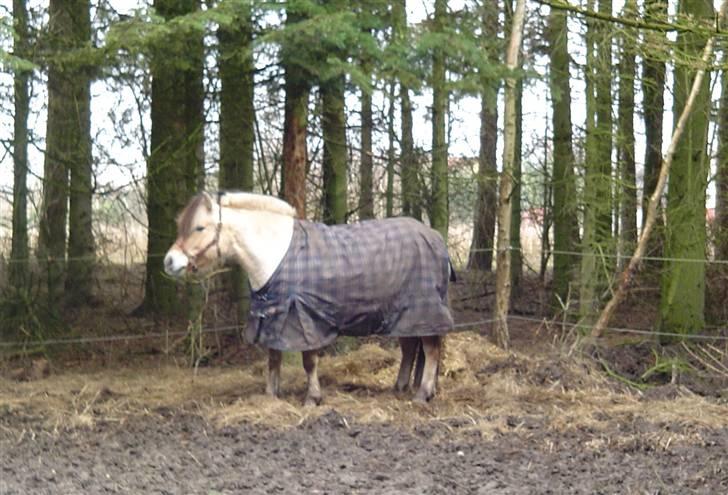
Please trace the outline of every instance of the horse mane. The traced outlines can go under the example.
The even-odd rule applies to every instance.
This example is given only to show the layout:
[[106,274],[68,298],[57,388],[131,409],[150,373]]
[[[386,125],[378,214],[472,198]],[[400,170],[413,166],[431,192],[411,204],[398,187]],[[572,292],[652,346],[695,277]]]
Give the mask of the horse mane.
[[264,211],[285,216],[296,217],[296,211],[290,204],[285,201],[273,196],[253,193],[233,191],[235,192],[230,192],[224,191],[220,197],[220,204],[227,207],[257,211]]

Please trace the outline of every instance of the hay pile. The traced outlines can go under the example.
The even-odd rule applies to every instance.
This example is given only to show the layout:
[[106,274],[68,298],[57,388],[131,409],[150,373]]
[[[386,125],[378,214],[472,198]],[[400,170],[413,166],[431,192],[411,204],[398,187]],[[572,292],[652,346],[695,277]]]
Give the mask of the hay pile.
[[[641,417],[650,422],[690,424],[702,427],[724,426],[728,413],[728,406],[682,391],[667,398],[647,398],[608,379],[591,364],[553,351],[534,356],[515,352],[506,353],[476,334],[464,333],[448,336],[438,397],[426,406],[414,404],[406,397],[396,397],[392,390],[399,363],[399,349],[367,344],[346,355],[323,357],[320,362],[320,375],[324,396],[324,406],[304,409],[305,375],[299,365],[285,363],[282,375],[283,398],[275,399],[265,396],[265,362],[261,360],[245,367],[203,368],[196,371],[162,362],[142,367],[100,370],[92,373],[53,371],[48,377],[24,382],[0,378],[0,428],[7,429],[32,427],[55,431],[89,427],[99,423],[122,423],[132,416],[151,415],[200,414],[218,427],[251,422],[278,428],[290,427],[334,409],[343,416],[359,422],[380,422],[412,427],[425,423],[436,423],[445,433],[454,429],[476,430],[486,438],[508,429],[525,430],[536,427],[564,431],[588,428],[596,433],[606,425]],[[667,439],[656,433],[655,445],[679,441],[674,435]],[[626,432],[624,438],[601,439],[602,442],[630,442]]]

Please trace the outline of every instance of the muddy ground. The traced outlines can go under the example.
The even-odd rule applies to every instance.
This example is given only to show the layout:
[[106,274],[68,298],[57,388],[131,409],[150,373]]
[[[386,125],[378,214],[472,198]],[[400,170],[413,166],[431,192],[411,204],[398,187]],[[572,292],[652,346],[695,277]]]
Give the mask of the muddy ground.
[[263,362],[259,359],[241,368],[226,366],[200,369],[196,375],[187,368],[159,362],[113,370],[62,372],[27,382],[0,380],[0,494],[148,493],[193,494],[240,493],[473,493],[517,494],[548,493],[728,493],[728,407],[720,399],[697,396],[682,386],[662,385],[640,393],[605,378],[587,364],[563,363],[554,355],[538,358],[499,351],[478,336],[463,334],[449,341],[449,366],[438,397],[425,407],[396,396],[388,389],[396,369],[396,350],[371,343],[343,357],[325,357],[320,364],[326,404],[314,409],[303,408],[304,377],[295,362],[284,366],[284,398],[272,399],[264,396]]
[[[616,433],[633,435],[632,443],[607,445],[601,433],[586,431],[556,434],[535,421],[522,426],[523,418],[512,418],[509,426],[489,440],[472,431],[460,431],[460,421],[403,428],[390,424],[366,424],[351,420],[332,410],[321,416],[283,430],[245,423],[218,429],[197,415],[181,414],[139,417],[120,424],[96,424],[92,428],[55,435],[42,433],[19,438],[5,434],[2,441],[1,494],[50,493],[262,493],[380,493],[474,493],[524,493],[726,493],[728,489],[728,429],[698,429],[684,425],[664,425],[659,428],[639,420],[611,426]],[[656,428],[667,436],[671,431],[700,437],[693,444],[659,448],[640,438],[654,434]]]
[[[512,322],[513,349],[505,353],[476,331],[459,333],[448,338],[439,395],[425,407],[391,393],[400,354],[391,343],[370,340],[352,352],[328,352],[319,364],[325,404],[315,408],[302,407],[305,378],[296,355],[288,355],[283,368],[282,399],[265,396],[265,355],[234,340],[210,337],[211,358],[195,371],[186,366],[183,342],[167,339],[91,344],[70,356],[63,353],[25,359],[0,359],[0,495],[17,494],[133,493],[198,494],[240,493],[505,494],[563,493],[636,494],[728,493],[728,379],[699,366],[701,357],[715,368],[727,354],[717,347],[691,348],[696,360],[644,343],[615,342],[591,355],[580,354],[573,345],[573,336],[552,324]],[[473,321],[489,313],[463,297],[457,313],[458,321]],[[117,333],[139,326],[138,322],[127,320]],[[515,305],[524,314],[536,314],[529,305]],[[487,335],[489,327],[482,324],[475,329]]]

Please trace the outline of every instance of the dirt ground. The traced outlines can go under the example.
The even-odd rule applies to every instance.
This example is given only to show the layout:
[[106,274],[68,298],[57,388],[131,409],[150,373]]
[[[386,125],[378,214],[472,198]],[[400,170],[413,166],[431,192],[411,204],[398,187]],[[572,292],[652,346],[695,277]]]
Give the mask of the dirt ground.
[[[177,494],[266,493],[486,494],[581,493],[618,494],[728,493],[728,388],[725,381],[671,355],[659,356],[649,344],[629,345],[617,342],[589,357],[574,351],[570,337],[543,323],[513,322],[513,348],[505,353],[476,331],[448,336],[438,397],[424,407],[391,392],[400,355],[392,343],[370,340],[349,353],[326,353],[319,364],[325,404],[314,408],[304,408],[305,377],[296,354],[285,357],[281,399],[266,397],[263,352],[238,345],[234,338],[215,340],[211,348],[222,350],[195,371],[184,364],[184,354],[162,339],[150,344],[123,341],[86,347],[72,359],[63,354],[34,358],[17,370],[18,361],[0,360],[0,494],[151,493]],[[473,321],[488,313],[481,307],[469,307],[468,298],[459,298],[458,321]],[[524,302],[515,308],[527,314],[530,306]],[[487,324],[475,328],[487,334]]]

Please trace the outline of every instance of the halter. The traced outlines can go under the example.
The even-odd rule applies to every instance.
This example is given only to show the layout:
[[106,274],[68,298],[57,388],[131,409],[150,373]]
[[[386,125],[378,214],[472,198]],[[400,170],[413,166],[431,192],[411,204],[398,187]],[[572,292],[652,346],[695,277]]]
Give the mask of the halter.
[[211,247],[216,246],[218,260],[221,258],[221,253],[219,243],[221,229],[222,225],[221,212],[221,197],[226,193],[223,191],[217,191],[218,217],[218,221],[213,239],[202,249],[196,255],[190,255],[181,243],[178,243],[178,247],[185,255],[188,259],[187,271],[196,272],[198,269],[197,262]]

